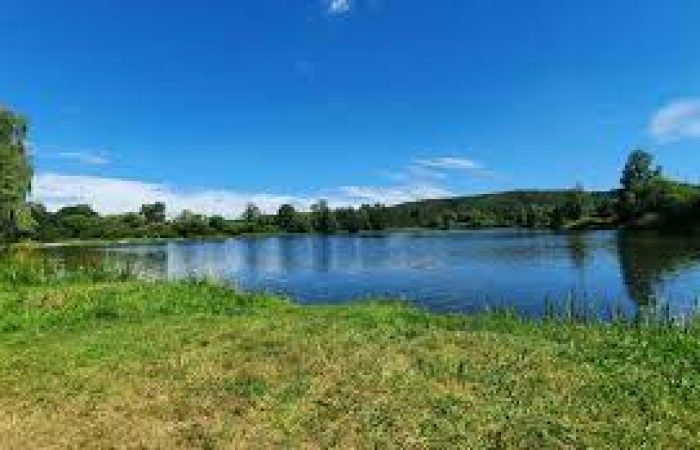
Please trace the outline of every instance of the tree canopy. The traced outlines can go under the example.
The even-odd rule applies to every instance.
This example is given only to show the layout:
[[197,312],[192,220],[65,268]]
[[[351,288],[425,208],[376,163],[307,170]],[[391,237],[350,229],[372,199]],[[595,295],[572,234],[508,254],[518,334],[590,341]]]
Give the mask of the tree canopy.
[[27,130],[26,121],[21,117],[6,109],[0,107],[0,239],[11,240],[30,229],[32,224],[26,201],[31,188],[32,170],[25,142]]

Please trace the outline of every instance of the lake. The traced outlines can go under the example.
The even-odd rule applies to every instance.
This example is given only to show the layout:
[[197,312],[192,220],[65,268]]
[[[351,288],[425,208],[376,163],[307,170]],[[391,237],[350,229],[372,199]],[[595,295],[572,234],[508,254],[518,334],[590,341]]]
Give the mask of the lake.
[[230,281],[247,290],[262,290],[286,295],[300,303],[337,303],[360,299],[403,299],[434,311],[471,313],[489,308],[512,308],[527,316],[541,316],[548,299],[560,305],[571,301],[594,309],[603,318],[614,308],[631,314],[640,307],[668,305],[673,314],[682,314],[693,308],[700,289],[700,238],[660,236],[654,233],[605,231],[563,234],[546,231],[499,230],[445,232],[396,232],[376,235],[344,236],[291,235],[266,237],[249,237],[215,241],[173,241],[168,243],[71,248],[53,248],[46,251],[72,265],[84,264],[86,260],[106,260],[112,263],[129,265],[147,276],[174,279],[203,276]]

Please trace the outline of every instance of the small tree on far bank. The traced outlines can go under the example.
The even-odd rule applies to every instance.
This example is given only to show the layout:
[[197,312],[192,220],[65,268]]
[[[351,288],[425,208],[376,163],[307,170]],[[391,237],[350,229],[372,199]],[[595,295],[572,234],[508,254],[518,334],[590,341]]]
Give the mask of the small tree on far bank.
[[582,219],[590,214],[592,209],[592,203],[589,196],[585,191],[582,185],[579,183],[567,193],[563,212],[565,219],[572,221],[577,221]]
[[620,181],[623,191],[639,191],[649,184],[653,180],[661,176],[662,170],[660,166],[654,166],[654,157],[650,153],[640,149],[637,149],[630,154],[624,167]]
[[293,205],[288,204],[280,205],[275,221],[278,227],[285,232],[298,233],[308,232],[310,228],[307,216],[297,211]]
[[258,206],[253,203],[248,203],[242,215],[242,219],[246,222],[251,224],[255,224],[260,222],[262,217],[262,212]]
[[620,181],[621,185],[618,200],[618,213],[621,219],[626,220],[632,219],[658,206],[655,201],[657,195],[655,187],[662,178],[662,170],[660,166],[655,165],[653,155],[643,150],[639,149],[632,152],[629,156],[623,169]]
[[144,218],[148,224],[155,224],[164,223],[166,220],[166,207],[165,203],[161,202],[156,202],[152,204],[145,204],[141,206],[140,213]]
[[320,233],[331,234],[338,231],[338,225],[334,211],[329,208],[327,200],[319,200],[321,201],[311,206],[312,222],[314,230]]

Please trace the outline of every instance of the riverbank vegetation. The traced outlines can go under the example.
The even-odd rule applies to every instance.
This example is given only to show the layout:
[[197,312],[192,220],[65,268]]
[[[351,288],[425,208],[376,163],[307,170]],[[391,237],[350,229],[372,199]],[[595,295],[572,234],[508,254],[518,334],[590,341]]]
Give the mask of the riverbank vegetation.
[[652,155],[642,150],[632,152],[622,171],[620,190],[601,192],[589,192],[579,185],[569,190],[547,191],[517,191],[446,199],[426,200],[390,206],[378,204],[333,209],[322,199],[305,212],[290,204],[282,205],[275,214],[265,213],[251,202],[239,218],[227,218],[223,215],[207,216],[189,211],[167,211],[167,205],[161,202],[143,205],[139,211],[121,214],[101,215],[88,205],[67,206],[55,211],[48,211],[42,204],[25,202],[30,189],[32,169],[25,143],[27,128],[25,120],[9,111],[0,109],[0,239],[6,241],[29,240],[46,242],[99,239],[105,240],[143,238],[182,238],[237,235],[247,233],[325,233],[373,231],[402,228],[453,229],[497,227],[576,229],[634,226],[656,228],[700,223],[700,187],[667,179],[655,164]]
[[221,216],[208,216],[185,211],[169,219],[164,202],[144,205],[139,212],[102,216],[87,205],[68,206],[51,213],[39,204],[29,204],[33,227],[27,228],[20,236],[39,241],[144,238],[181,238],[236,235],[246,233],[309,232],[324,233],[374,231],[405,228],[451,229],[506,227],[570,229],[612,228],[623,226],[642,227],[694,226],[700,222],[700,190],[697,186],[672,181],[664,177],[660,168],[654,167],[651,155],[642,151],[634,151],[624,168],[619,191],[587,192],[581,187],[563,191],[519,191],[458,198],[422,201],[391,206],[377,205],[333,209],[323,200],[312,206],[310,211],[300,211],[292,205],[282,205],[276,214],[265,214],[251,203],[239,219],[227,219]]
[[4,264],[0,279],[0,421],[3,445],[12,448],[131,447],[135,448],[356,447],[446,448],[567,447],[681,448],[700,440],[700,376],[695,368],[700,357],[700,329],[691,321],[683,327],[668,324],[586,323],[568,320],[528,321],[506,314],[485,314],[472,317],[432,315],[398,303],[365,303],[356,305],[300,307],[274,296],[239,292],[226,286],[198,281],[176,282],[136,281],[123,272],[104,269],[72,273],[30,258],[19,264]]

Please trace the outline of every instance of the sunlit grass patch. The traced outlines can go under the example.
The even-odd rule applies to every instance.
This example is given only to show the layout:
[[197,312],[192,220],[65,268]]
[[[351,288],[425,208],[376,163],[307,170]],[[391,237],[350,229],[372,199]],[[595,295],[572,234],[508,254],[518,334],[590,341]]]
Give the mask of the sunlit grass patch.
[[0,424],[5,445],[16,448],[139,447],[154,448],[326,447],[477,448],[518,447],[677,447],[700,441],[700,377],[695,369],[700,359],[700,335],[695,327],[652,326],[524,320],[508,313],[470,317],[433,315],[396,302],[373,302],[342,306],[300,307],[269,295],[242,293],[230,287],[206,282],[79,281],[8,285],[0,291]]

